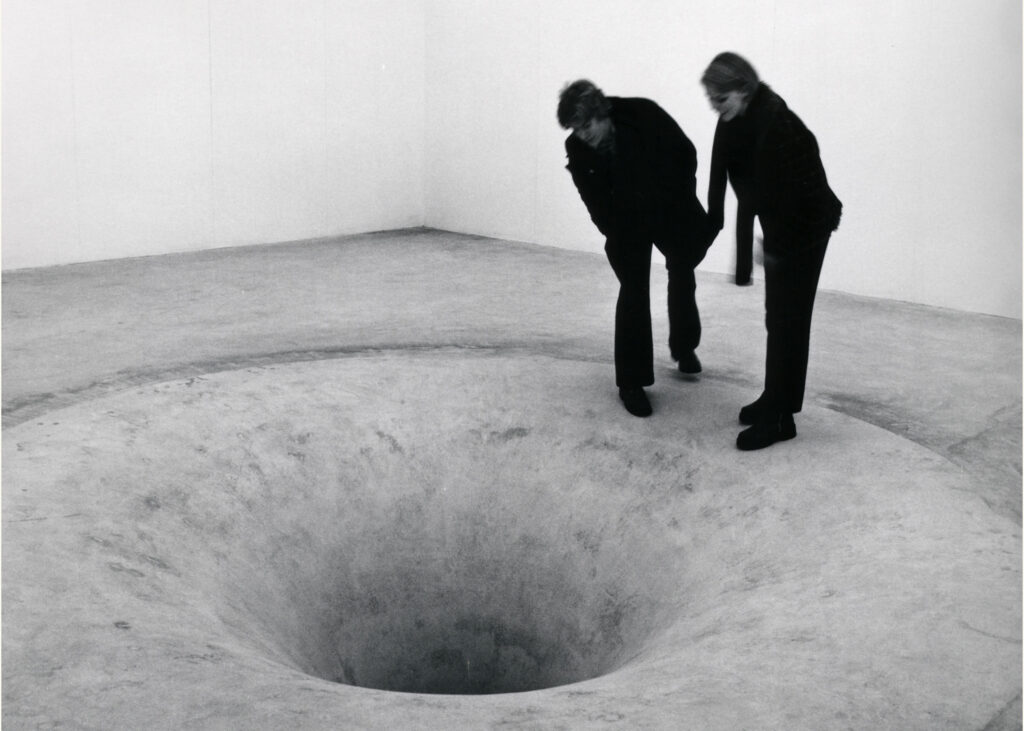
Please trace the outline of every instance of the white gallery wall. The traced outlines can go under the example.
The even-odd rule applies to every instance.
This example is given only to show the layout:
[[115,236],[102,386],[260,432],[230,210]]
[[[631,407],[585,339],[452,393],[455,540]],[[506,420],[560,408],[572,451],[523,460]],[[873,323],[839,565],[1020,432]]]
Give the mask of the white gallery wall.
[[3,265],[5,269],[245,244],[274,242],[423,225],[424,13],[422,3],[403,0],[174,0],[3,0]]
[[[564,168],[563,132],[555,120],[557,95],[564,82],[586,76],[612,95],[651,97],[670,111],[699,151],[698,191],[704,201],[715,121],[698,80],[715,53],[730,49],[746,56],[816,134],[833,187],[845,204],[842,226],[833,239],[822,276],[823,288],[1017,317],[1021,314],[1021,3],[1017,0],[586,0],[437,1],[427,4],[427,224],[439,228],[597,251],[603,246]],[[731,273],[734,259],[734,233],[727,227],[700,268]]]
[[[3,0],[2,259],[3,269],[310,238],[419,225],[599,252],[602,245],[564,169],[563,132],[554,120],[558,91],[565,81],[589,76],[610,94],[651,96],[676,117],[699,150],[698,190],[704,197],[715,120],[698,82],[714,53],[728,49],[744,54],[816,133],[833,187],[845,203],[843,224],[833,241],[821,280],[824,288],[1014,317],[1021,315],[1021,10],[1019,0],[553,0],[176,0]],[[701,268],[729,273],[733,260],[733,232],[726,228]]]

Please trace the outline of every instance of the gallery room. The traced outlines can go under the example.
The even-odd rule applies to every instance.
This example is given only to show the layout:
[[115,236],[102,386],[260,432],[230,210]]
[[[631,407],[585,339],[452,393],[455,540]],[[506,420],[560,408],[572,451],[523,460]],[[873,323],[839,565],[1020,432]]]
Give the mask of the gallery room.
[[2,22],[2,719],[10,728],[157,729],[1021,729],[1022,13],[1016,0],[587,0],[177,0],[4,0]]

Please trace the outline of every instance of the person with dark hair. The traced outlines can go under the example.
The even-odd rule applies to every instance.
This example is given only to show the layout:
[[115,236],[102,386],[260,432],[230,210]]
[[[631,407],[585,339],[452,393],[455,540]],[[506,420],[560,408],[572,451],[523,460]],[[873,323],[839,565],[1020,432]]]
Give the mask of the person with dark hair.
[[[713,109],[720,115],[713,145],[711,170],[728,169],[740,206],[758,217],[763,233],[767,346],[764,390],[760,397],[740,410],[739,421],[749,427],[738,434],[737,445],[740,450],[757,450],[796,436],[794,415],[802,410],[807,371],[812,310],[827,245],[841,218],[842,204],[829,185],[815,137],[780,96],[761,80],[749,62],[732,51],[715,56],[701,79]],[[712,175],[708,204],[714,226],[721,230],[724,182]]]
[[616,384],[625,407],[634,416],[646,417],[653,412],[643,388],[654,383],[652,327],[649,290],[652,246],[657,246],[665,258],[668,275],[669,350],[681,373],[693,378],[703,370],[696,353],[702,331],[695,295],[696,285],[694,269],[703,258],[714,235],[705,210],[696,195],[696,149],[674,119],[655,102],[642,98],[608,97],[590,81],[581,79],[565,86],[560,93],[557,115],[561,127],[573,130],[565,142],[569,172],[594,224],[605,238],[605,252],[620,285],[616,307],[614,349]]

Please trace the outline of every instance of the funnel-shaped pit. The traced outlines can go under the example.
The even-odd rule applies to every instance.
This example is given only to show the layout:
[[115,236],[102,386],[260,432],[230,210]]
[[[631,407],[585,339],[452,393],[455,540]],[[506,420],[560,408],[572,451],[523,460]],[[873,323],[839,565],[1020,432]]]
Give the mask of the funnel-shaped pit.
[[[747,396],[712,382],[669,381],[652,392],[658,418],[635,420],[616,403],[605,366],[537,357],[440,353],[279,364],[148,386],[64,409],[4,431],[5,545],[4,604],[5,694],[22,719],[62,718],[87,727],[471,727],[591,724],[673,718],[692,728],[741,727],[754,717],[778,728],[790,707],[827,729],[838,711],[864,721],[867,682],[915,670],[928,676],[920,686],[886,684],[885,713],[907,708],[903,718],[962,692],[961,677],[941,669],[987,663],[994,648],[964,642],[964,632],[931,611],[936,602],[991,636],[1010,633],[970,598],[999,590],[1003,561],[959,477],[942,459],[881,430],[833,415],[802,414],[832,441],[801,438],[799,463],[782,447],[752,456],[734,449],[735,409]],[[828,457],[835,439],[855,440],[869,455],[857,476]],[[998,539],[1013,551],[1013,531]]]

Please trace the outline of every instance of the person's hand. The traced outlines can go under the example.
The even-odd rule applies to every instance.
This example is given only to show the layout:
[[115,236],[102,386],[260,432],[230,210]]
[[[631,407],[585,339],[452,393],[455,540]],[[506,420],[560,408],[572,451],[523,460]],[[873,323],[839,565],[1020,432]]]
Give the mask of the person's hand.
[[784,257],[776,253],[769,253],[764,251],[764,241],[763,236],[756,236],[753,248],[753,259],[757,265],[768,268],[779,264]]
[[764,241],[763,236],[756,236],[754,242],[752,252],[752,258],[756,265],[764,267],[766,257],[763,245]]

